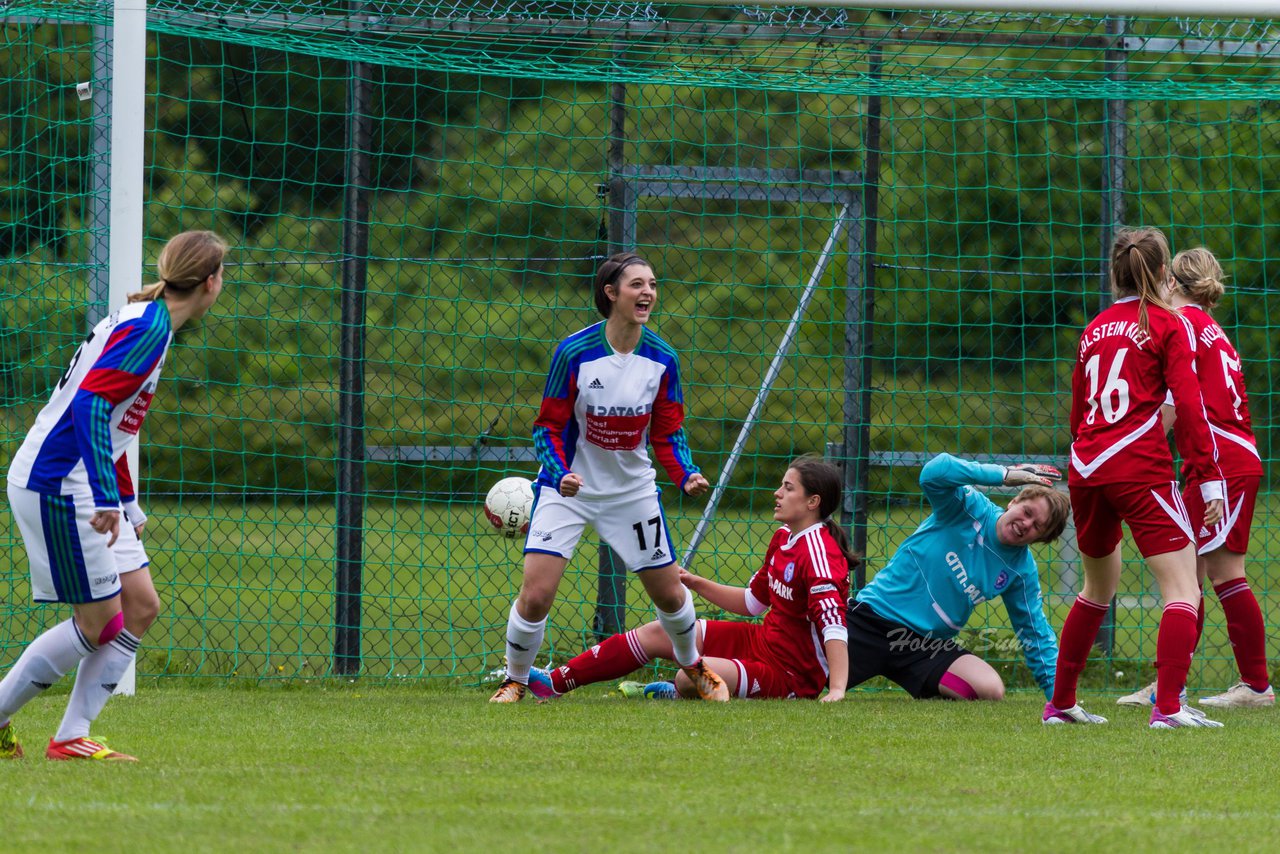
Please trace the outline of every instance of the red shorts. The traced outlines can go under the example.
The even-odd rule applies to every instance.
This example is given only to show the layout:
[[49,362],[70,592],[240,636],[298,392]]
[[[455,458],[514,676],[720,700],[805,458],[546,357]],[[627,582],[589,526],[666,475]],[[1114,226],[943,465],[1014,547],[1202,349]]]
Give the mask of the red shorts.
[[1211,529],[1202,525],[1204,504],[1198,485],[1189,486],[1183,493],[1184,501],[1193,525],[1197,531],[1197,546],[1199,554],[1205,554],[1222,547],[1231,552],[1246,554],[1260,479],[1259,475],[1226,477],[1227,492],[1223,519]]
[[1127,524],[1140,553],[1147,557],[1180,550],[1194,541],[1193,530],[1176,481],[1163,481],[1152,483],[1116,483],[1091,486],[1071,485],[1069,489],[1078,547],[1085,556],[1100,558],[1112,553],[1121,540],[1121,521]]
[[708,620],[700,620],[703,636],[702,652],[704,656],[728,659],[737,667],[738,674],[737,698],[758,699],[794,698],[798,695],[793,689],[789,675],[783,670],[770,662],[763,643],[764,633],[763,626],[757,623]]

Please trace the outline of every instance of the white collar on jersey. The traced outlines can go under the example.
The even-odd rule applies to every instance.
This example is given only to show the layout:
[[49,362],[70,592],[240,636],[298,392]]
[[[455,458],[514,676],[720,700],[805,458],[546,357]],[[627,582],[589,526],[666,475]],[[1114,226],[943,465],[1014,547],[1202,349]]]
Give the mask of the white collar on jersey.
[[1131,297],[1126,297],[1115,300],[1112,304],[1120,304],[1133,301],[1136,301],[1140,298],[1137,296],[1129,296]]
[[812,525],[797,533],[793,531],[787,541],[782,548],[787,549],[792,547],[803,537],[810,532],[820,528],[826,523],[821,521]]

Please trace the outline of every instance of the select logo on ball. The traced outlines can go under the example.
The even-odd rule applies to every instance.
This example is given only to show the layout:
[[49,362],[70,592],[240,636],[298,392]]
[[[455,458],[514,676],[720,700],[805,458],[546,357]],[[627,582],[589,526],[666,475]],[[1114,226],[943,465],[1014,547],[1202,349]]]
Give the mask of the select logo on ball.
[[496,482],[487,493],[483,509],[486,518],[495,529],[508,539],[527,534],[533,502],[533,483],[524,477],[507,477]]

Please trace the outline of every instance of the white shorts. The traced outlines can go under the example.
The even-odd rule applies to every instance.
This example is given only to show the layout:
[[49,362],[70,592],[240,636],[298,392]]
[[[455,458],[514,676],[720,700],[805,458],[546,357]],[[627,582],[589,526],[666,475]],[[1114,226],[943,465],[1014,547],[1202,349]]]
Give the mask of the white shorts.
[[675,562],[675,553],[661,506],[659,493],[656,489],[640,494],[605,500],[583,500],[576,497],[564,498],[552,487],[535,483],[535,497],[524,553],[545,553],[570,559],[586,525],[590,523],[599,535],[622,559],[627,569],[633,572],[667,566]]
[[114,546],[108,548],[109,536],[95,532],[88,524],[95,510],[92,494],[46,495],[10,485],[7,490],[10,506],[24,543],[29,561],[33,600],[37,602],[57,602],[77,604],[108,599],[121,591],[119,575],[146,567],[148,559],[142,544],[122,514],[119,536]]

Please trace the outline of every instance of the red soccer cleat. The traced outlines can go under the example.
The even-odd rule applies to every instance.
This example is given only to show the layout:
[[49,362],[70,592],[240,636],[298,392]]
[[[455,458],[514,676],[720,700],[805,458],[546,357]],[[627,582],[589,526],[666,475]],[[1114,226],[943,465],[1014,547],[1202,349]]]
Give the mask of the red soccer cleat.
[[84,759],[106,761],[115,761],[134,762],[138,761],[135,757],[108,749],[104,744],[87,737],[79,737],[61,742],[51,739],[46,752],[46,758],[52,760],[65,760]]

